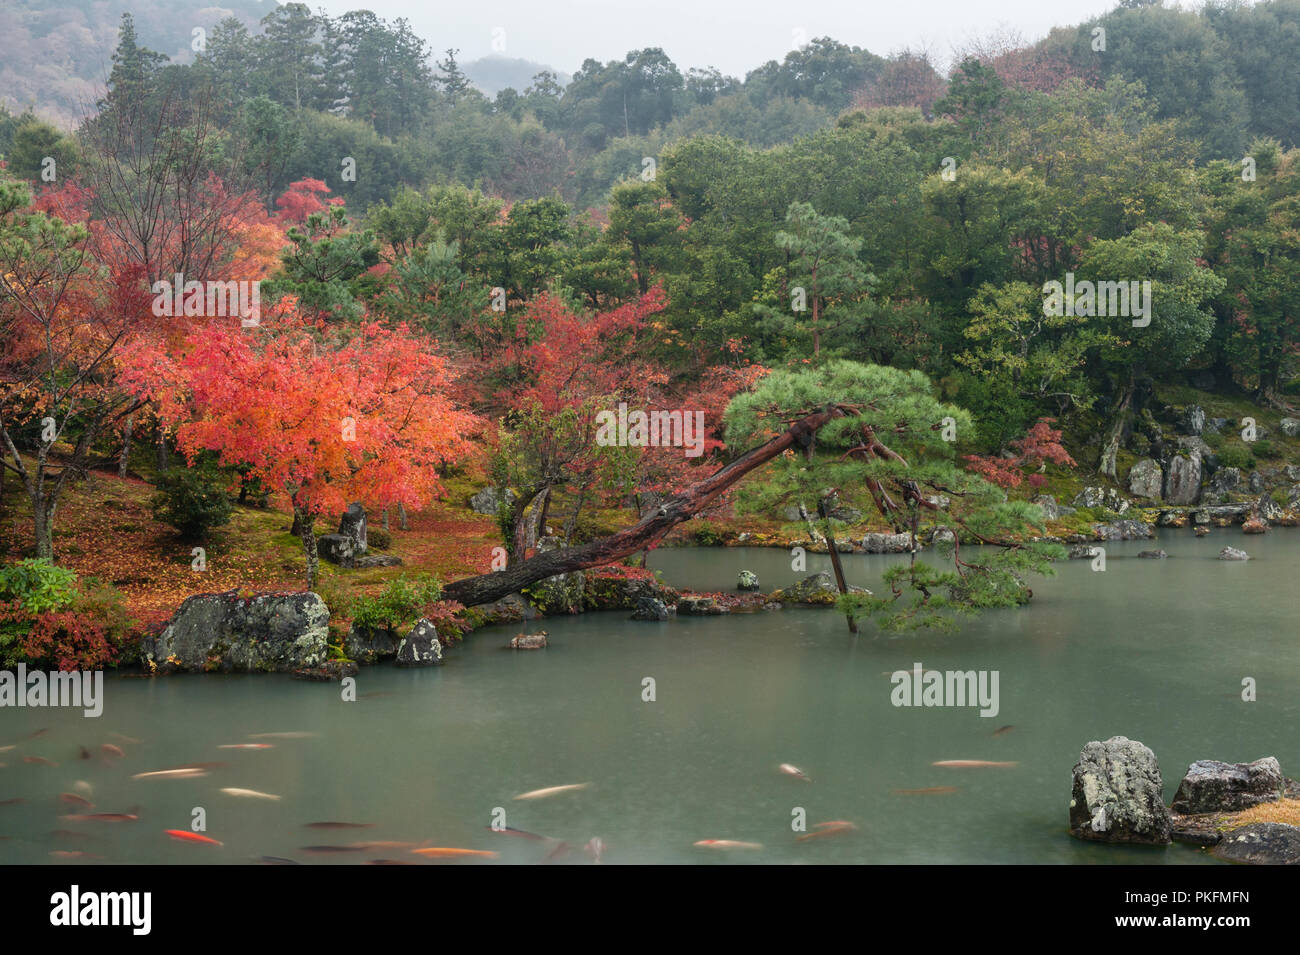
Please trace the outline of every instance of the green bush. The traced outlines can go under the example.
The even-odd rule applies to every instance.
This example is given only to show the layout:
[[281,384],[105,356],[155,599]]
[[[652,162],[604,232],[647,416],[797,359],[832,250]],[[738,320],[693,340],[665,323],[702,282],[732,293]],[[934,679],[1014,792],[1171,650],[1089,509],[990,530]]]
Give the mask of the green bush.
[[367,543],[369,547],[373,547],[379,550],[386,550],[391,546],[392,540],[392,536],[390,532],[381,528],[367,529]]
[[65,609],[71,605],[77,596],[77,576],[75,572],[56,566],[47,558],[32,558],[0,569],[0,600],[20,602],[24,610],[34,614]]
[[352,621],[356,626],[371,629],[392,629],[418,618],[431,605],[441,599],[441,586],[437,578],[430,575],[420,575],[412,580],[403,575],[389,581],[383,590],[376,596],[361,595],[352,602],[351,613]]
[[1231,467],[1246,470],[1253,469],[1256,465],[1256,460],[1251,450],[1241,445],[1228,445],[1221,448],[1216,454],[1219,467]]
[[1259,439],[1254,444],[1252,450],[1255,458],[1271,459],[1275,459],[1281,456],[1280,450],[1268,439]]
[[154,520],[173,526],[185,540],[202,540],[213,528],[229,523],[233,508],[225,489],[225,482],[221,475],[213,469],[201,466],[192,468],[173,468],[164,473],[158,480],[156,493],[151,501]]

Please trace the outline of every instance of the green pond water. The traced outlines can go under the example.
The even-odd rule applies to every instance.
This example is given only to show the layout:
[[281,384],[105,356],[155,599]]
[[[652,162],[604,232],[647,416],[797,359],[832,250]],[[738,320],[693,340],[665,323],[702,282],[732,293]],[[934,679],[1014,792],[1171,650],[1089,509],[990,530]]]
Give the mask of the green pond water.
[[[569,843],[553,862],[588,862],[581,848],[592,836],[603,838],[607,863],[1218,863],[1194,847],[1120,848],[1079,843],[1067,834],[1070,769],[1086,741],[1122,734],[1147,743],[1158,755],[1169,800],[1189,762],[1204,757],[1240,762],[1274,754],[1289,775],[1300,775],[1299,532],[1280,530],[1260,538],[1220,529],[1200,541],[1188,531],[1165,531],[1157,543],[1110,544],[1104,574],[1085,561],[1061,562],[1056,576],[1036,581],[1030,607],[986,614],[952,635],[852,636],[834,611],[807,609],[642,623],[615,612],[546,619],[550,649],[517,653],[502,648],[519,627],[483,629],[447,654],[447,665],[429,670],[362,669],[356,702],[342,702],[339,688],[276,675],[106,679],[104,713],[96,720],[62,709],[0,709],[0,804],[0,843],[0,862],[61,864],[50,852],[78,852],[126,863],[246,863],[268,855],[321,864],[423,859],[400,847],[317,854],[302,847],[388,841],[497,851],[499,864],[541,862],[554,845],[489,831],[493,821]],[[730,591],[742,567],[757,572],[765,590],[797,580],[786,551],[760,549],[662,549],[650,558],[670,584]],[[1000,712],[982,718],[976,708],[894,707],[889,673],[916,663],[927,669],[998,671]],[[109,823],[60,819],[85,810],[59,802],[80,781],[89,785],[96,811],[133,813],[138,822]],[[808,821],[852,820],[858,831],[798,843],[791,823],[800,808]],[[876,589],[893,556],[844,556],[851,582]],[[212,760],[226,763],[195,779],[135,780],[135,774]],[[189,828],[196,807],[220,847],[174,842],[163,830]],[[315,733],[258,750],[218,749],[273,731]],[[951,758],[1016,762],[1009,768],[949,769],[930,765]],[[763,848],[725,852],[692,846],[701,839],[752,841]],[[577,783],[590,786],[538,800],[515,801],[526,790]],[[369,828],[333,832],[303,828],[315,820],[373,823]],[[1215,560],[1225,543],[1246,548],[1255,559],[1243,564]],[[223,786],[280,795],[278,802],[229,797]],[[1170,552],[1166,561],[1137,560],[1137,551],[1155,545]],[[952,794],[904,795],[895,790],[956,786]],[[1242,678],[1257,680],[1257,702],[1241,701]],[[802,768],[811,783],[779,773],[781,762]],[[126,757],[104,760],[100,744],[118,743]],[[829,567],[827,558],[809,554],[806,574]],[[655,702],[642,701],[645,678],[655,680]],[[46,757],[57,767],[23,762],[27,755]]]

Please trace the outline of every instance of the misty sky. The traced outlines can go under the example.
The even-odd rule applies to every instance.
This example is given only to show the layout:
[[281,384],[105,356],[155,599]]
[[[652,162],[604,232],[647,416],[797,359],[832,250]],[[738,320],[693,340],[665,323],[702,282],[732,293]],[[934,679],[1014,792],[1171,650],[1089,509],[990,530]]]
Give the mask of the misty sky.
[[937,66],[946,64],[954,46],[962,46],[968,39],[1012,28],[1031,41],[1045,35],[1051,26],[1076,24],[1116,6],[1117,0],[810,0],[487,0],[464,3],[422,0],[308,0],[310,6],[336,16],[350,9],[367,8],[386,20],[404,16],[439,55],[447,47],[459,48],[462,62],[493,53],[493,29],[504,30],[505,55],[540,62],[571,73],[589,56],[605,61],[621,57],[630,49],[661,46],[680,68],[713,66],[738,77],[769,59],[779,59],[795,46],[796,29],[807,39],[825,35],[882,55],[905,48],[928,48]]

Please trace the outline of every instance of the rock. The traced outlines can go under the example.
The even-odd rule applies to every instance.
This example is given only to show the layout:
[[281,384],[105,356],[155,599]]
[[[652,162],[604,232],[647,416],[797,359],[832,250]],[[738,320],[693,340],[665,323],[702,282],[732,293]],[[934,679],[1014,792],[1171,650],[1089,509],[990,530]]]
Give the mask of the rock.
[[1265,482],[1263,477],[1258,470],[1252,470],[1247,479],[1247,487],[1251,493],[1261,493],[1265,488]]
[[869,533],[862,539],[862,546],[866,553],[876,554],[883,553],[907,553],[913,551],[911,534],[903,533],[897,534]]
[[778,611],[783,609],[784,605],[779,601],[767,601],[762,606],[762,610],[767,611]]
[[520,593],[513,593],[496,602],[477,608],[483,615],[483,621],[485,625],[500,623],[515,623],[525,620],[535,619],[538,615],[534,609]]
[[544,649],[548,647],[548,634],[544,631],[533,634],[519,634],[512,638],[509,645],[510,649],[525,650]]
[[1212,760],[1199,760],[1191,764],[1180,784],[1170,808],[1174,812],[1182,814],[1213,812],[1236,812],[1262,803],[1278,801],[1284,795],[1285,781],[1278,760],[1274,757],[1266,757],[1250,763],[1229,763]]
[[791,523],[804,520],[798,505],[790,505],[783,508],[781,516],[784,521]]
[[711,597],[681,597],[677,604],[677,614],[682,615],[720,615],[728,613],[728,609],[717,604],[716,599]]
[[1090,559],[1097,556],[1099,552],[1099,548],[1083,544],[1070,547],[1067,553],[1067,558],[1071,560],[1084,559]]
[[600,570],[595,570],[585,575],[584,605],[587,609],[602,610],[636,610],[643,597],[654,598],[666,604],[675,603],[678,598],[677,592],[664,584],[651,574],[622,576],[608,576]]
[[943,545],[950,545],[956,543],[956,535],[951,529],[945,526],[939,526],[934,529],[931,540],[931,543],[936,546]]
[[1249,555],[1244,551],[1230,547],[1224,547],[1218,556],[1218,560],[1233,561],[1245,561],[1250,559]]
[[1213,523],[1218,526],[1227,526],[1231,524],[1243,523],[1251,514],[1254,509],[1253,505],[1249,503],[1208,505],[1195,510],[1192,514],[1193,522],[1197,524],[1206,524]]
[[1154,532],[1151,526],[1136,520],[1123,520],[1110,523],[1092,525],[1094,539],[1104,541],[1133,540],[1150,539],[1154,537]]
[[743,591],[755,591],[760,589],[760,584],[757,575],[748,570],[740,570],[737,589]]
[[1165,845],[1171,841],[1170,813],[1163,801],[1163,784],[1155,754],[1142,743],[1117,735],[1103,742],[1093,741],[1085,745],[1074,768],[1070,816],[1071,835],[1089,841]]
[[[542,614],[581,613],[585,608],[586,577],[582,571],[573,571],[546,578],[529,586],[525,592],[532,603]],[[565,546],[565,541],[555,537],[545,537],[537,543],[537,554],[559,550]]]
[[1282,471],[1287,481],[1296,482],[1300,482],[1300,465],[1288,465],[1283,466]]
[[1159,527],[1164,527],[1179,528],[1187,526],[1188,520],[1188,515],[1186,511],[1170,509],[1160,511],[1155,523]]
[[396,664],[400,667],[427,666],[438,665],[443,662],[443,649],[435,625],[422,617],[400,642],[397,649]]
[[846,524],[856,524],[861,523],[863,516],[862,512],[858,509],[845,505],[839,505],[829,512],[829,517]]
[[1240,863],[1262,865],[1300,865],[1300,827],[1270,822],[1251,824],[1229,831],[1212,851],[1217,858]]
[[1165,469],[1163,498],[1168,503],[1178,505],[1187,505],[1196,503],[1199,497],[1202,474],[1202,457],[1197,451],[1192,451],[1185,455],[1175,455],[1170,458]]
[[383,567],[398,566],[403,563],[402,558],[389,554],[366,553],[368,554],[352,558],[351,565],[352,569],[363,569]]
[[352,568],[357,553],[355,540],[350,536],[342,534],[328,534],[317,537],[317,549],[319,557],[346,568]]
[[1200,436],[1179,435],[1174,438],[1174,445],[1177,449],[1187,452],[1199,453],[1206,475],[1216,469],[1218,465],[1217,455],[1207,442]]
[[1251,516],[1257,516],[1268,522],[1280,521],[1285,515],[1285,509],[1268,495],[1262,495],[1255,505],[1255,513]]
[[368,550],[366,513],[360,502],[352,502],[342,517],[337,534],[349,537],[354,541],[356,554],[364,554]]
[[517,495],[511,489],[506,489],[503,495],[500,489],[494,486],[488,486],[478,492],[470,498],[469,505],[474,512],[496,517],[503,502],[509,505],[514,503],[517,499]]
[[1210,532],[1208,527],[1202,526],[1196,526],[1194,532],[1197,538],[1207,536]]
[[371,629],[358,626],[354,623],[351,627],[345,641],[345,651],[349,658],[363,664],[372,664],[384,659],[396,656],[398,640],[396,634],[390,629]]
[[1157,462],[1150,458],[1143,458],[1133,465],[1128,474],[1128,480],[1129,492],[1136,497],[1152,500],[1159,500],[1163,485],[1163,470]]
[[1105,509],[1121,514],[1126,512],[1132,504],[1114,488],[1104,487],[1085,487],[1072,501],[1073,506],[1091,509]]
[[201,594],[188,597],[161,633],[141,640],[142,655],[164,670],[221,671],[286,671],[323,665],[327,658],[329,609],[316,593],[265,593],[246,596],[233,590],[217,594]]
[[1268,524],[1263,520],[1257,516],[1253,516],[1244,522],[1242,527],[1243,533],[1250,534],[1265,534],[1268,528]]
[[1231,426],[1235,423],[1232,419],[1218,417],[1207,419],[1204,429],[1205,433],[1217,434],[1222,430]]
[[1221,502],[1225,501],[1228,495],[1237,491],[1241,484],[1241,472],[1239,468],[1233,467],[1224,467],[1217,470],[1208,483],[1207,491],[1215,500]]
[[1285,436],[1293,438],[1300,437],[1300,419],[1290,418],[1283,418],[1279,423],[1279,427],[1281,431]]
[[1057,521],[1060,517],[1075,513],[1076,509],[1066,505],[1058,504],[1053,496],[1044,494],[1034,497],[1031,502],[1040,507],[1047,521]]
[[631,619],[647,621],[666,621],[669,615],[667,608],[663,601],[653,597],[643,597],[638,600],[637,607]]
[[340,681],[346,677],[354,677],[358,675],[359,669],[357,662],[350,660],[336,660],[329,660],[317,667],[305,667],[294,670],[292,674],[294,678],[319,682]]
[[1206,423],[1206,413],[1200,406],[1192,405],[1183,410],[1181,422],[1181,427],[1187,434],[1198,436],[1202,434]]
[[1143,559],[1166,559],[1168,555],[1164,550],[1161,549],[1157,550],[1145,550],[1138,553],[1136,557]]
[[[840,594],[831,573],[823,571],[812,575],[789,587],[773,593],[770,598],[774,601],[815,605],[829,605],[834,603]],[[859,593],[870,593],[863,588],[851,586],[849,591]]]

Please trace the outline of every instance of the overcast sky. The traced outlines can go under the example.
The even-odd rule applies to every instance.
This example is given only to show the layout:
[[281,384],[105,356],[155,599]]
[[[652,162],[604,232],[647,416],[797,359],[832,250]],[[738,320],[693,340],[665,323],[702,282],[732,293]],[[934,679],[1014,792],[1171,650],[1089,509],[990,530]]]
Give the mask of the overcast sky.
[[494,29],[504,45],[503,55],[536,61],[572,73],[588,57],[609,61],[639,47],[661,46],[680,68],[715,66],[727,74],[740,76],[769,59],[781,59],[798,41],[826,35],[883,55],[905,48],[928,48],[937,65],[946,64],[955,45],[1011,27],[1031,41],[1045,35],[1052,26],[1076,24],[1118,5],[1118,0],[804,0],[472,0],[468,3],[431,0],[308,0],[309,5],[335,15],[357,8],[369,9],[384,19],[407,18],[415,31],[439,53],[449,47],[459,48],[462,62],[493,53]]

